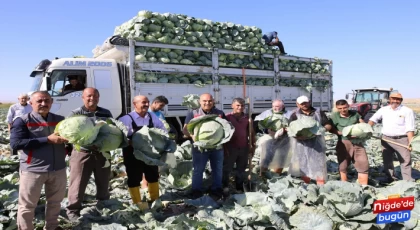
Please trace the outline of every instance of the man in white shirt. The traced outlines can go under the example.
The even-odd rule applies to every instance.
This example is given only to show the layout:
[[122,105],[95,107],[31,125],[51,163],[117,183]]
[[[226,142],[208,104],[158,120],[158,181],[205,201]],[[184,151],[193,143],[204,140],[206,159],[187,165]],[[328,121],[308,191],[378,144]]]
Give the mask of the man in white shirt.
[[159,198],[159,173],[158,166],[147,165],[143,161],[136,159],[133,153],[134,149],[131,145],[132,134],[138,131],[144,126],[148,126],[150,128],[157,128],[167,131],[162,122],[153,112],[149,112],[149,99],[145,96],[139,95],[134,97],[133,104],[135,110],[124,116],[118,119],[127,127],[128,133],[128,137],[130,140],[130,146],[123,148],[123,157],[127,175],[127,183],[130,195],[134,204],[137,204],[140,209],[143,210],[148,209],[148,204],[141,201],[140,186],[144,173],[145,178],[148,183],[148,190],[151,202]]
[[19,95],[18,100],[19,102],[15,104],[11,105],[8,111],[6,121],[8,123],[8,127],[9,133],[12,124],[15,118],[31,112],[32,111],[32,107],[31,105],[27,103],[29,99],[29,96],[26,94],[24,93]]
[[[6,121],[8,125],[9,134],[13,122],[16,118],[28,113],[32,112],[32,107],[29,103],[28,105],[29,96],[25,93],[23,93],[19,95],[18,100],[19,102],[15,104],[11,105],[8,111]],[[12,150],[11,148],[12,155],[16,155],[18,154],[18,150]]]
[[408,147],[402,147],[382,140],[381,142],[383,149],[382,153],[383,159],[384,169],[390,183],[396,179],[394,172],[393,157],[394,151],[397,155],[399,160],[403,179],[409,181],[414,181],[411,174],[412,169],[411,166],[411,148],[409,147],[414,135],[416,129],[415,124],[415,116],[413,110],[400,104],[403,100],[401,93],[392,93],[390,96],[390,104],[380,109],[370,118],[369,123],[372,126],[382,118],[382,135],[383,139],[399,143]]

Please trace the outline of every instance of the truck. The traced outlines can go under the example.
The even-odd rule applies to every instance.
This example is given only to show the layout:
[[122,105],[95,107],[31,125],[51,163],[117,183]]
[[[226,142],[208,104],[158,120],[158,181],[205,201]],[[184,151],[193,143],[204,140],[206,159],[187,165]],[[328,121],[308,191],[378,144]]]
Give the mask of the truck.
[[[132,102],[134,95],[146,95],[151,102],[155,96],[164,95],[169,101],[162,111],[173,132],[177,138],[182,136],[183,122],[190,108],[182,105],[183,95],[194,94],[211,93],[214,98],[216,107],[227,113],[231,111],[232,99],[238,97],[250,97],[250,105],[246,110],[251,109],[253,117],[271,108],[273,99],[282,99],[289,110],[296,108],[296,98],[302,95],[308,96],[311,100],[314,107],[326,111],[331,111],[333,105],[332,74],[332,61],[324,59],[264,54],[263,58],[273,63],[271,68],[261,69],[253,69],[245,66],[241,68],[225,66],[219,59],[222,55],[232,55],[251,56],[255,53],[214,48],[210,49],[199,47],[137,41],[114,36],[109,38],[110,49],[92,58],[57,58],[53,60],[42,60],[29,76],[34,80],[30,92],[41,90],[48,91],[54,100],[51,111],[64,116],[68,116],[72,110],[82,105],[82,91],[63,91],[64,86],[69,83],[67,76],[77,75],[79,81],[86,87],[95,87],[100,93],[100,99],[99,106],[109,109],[116,119],[134,110]],[[197,52],[211,57],[211,62],[206,65],[161,63],[136,60],[136,50],[141,47],[146,48],[179,50]],[[142,74],[164,75],[170,77],[184,75],[189,76],[205,76],[212,81],[205,84],[193,84],[189,82],[183,82],[172,83],[165,81],[138,82],[138,77]],[[297,72],[291,68],[292,64],[285,68],[285,63],[304,63],[302,62],[323,64],[328,69],[322,73]],[[228,84],[226,79],[238,79],[235,84]],[[271,82],[268,86],[260,82]],[[322,85],[316,84],[323,81]]]
[[389,102],[389,97],[392,92],[397,92],[392,88],[383,88],[374,87],[370,88],[365,88],[355,89],[350,93],[346,94],[346,99],[350,101],[350,110],[357,111],[361,115],[365,122],[368,122],[375,112],[381,108],[381,107],[386,106]]

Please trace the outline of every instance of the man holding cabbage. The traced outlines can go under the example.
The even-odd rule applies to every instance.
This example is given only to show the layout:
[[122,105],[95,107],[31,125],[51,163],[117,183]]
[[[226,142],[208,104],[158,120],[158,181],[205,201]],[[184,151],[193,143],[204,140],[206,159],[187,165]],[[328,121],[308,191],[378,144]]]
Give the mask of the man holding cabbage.
[[[345,100],[338,100],[336,103],[336,108],[339,112],[333,112],[330,117],[330,121],[332,125],[331,132],[338,136],[338,141],[336,147],[337,156],[339,165],[339,170],[342,181],[347,181],[347,166],[353,161],[358,174],[358,182],[362,185],[368,185],[368,180],[369,164],[367,155],[363,144],[364,144],[363,138],[367,137],[365,133],[372,133],[372,129],[369,125],[365,124],[359,113],[356,111],[349,111],[349,103]],[[363,124],[358,125],[359,123]]]
[[148,204],[142,201],[140,193],[140,186],[144,173],[148,186],[148,192],[150,197],[150,201],[153,201],[159,198],[159,173],[158,166],[152,163],[137,159],[134,152],[137,151],[137,145],[152,145],[154,144],[145,142],[141,143],[135,143],[142,141],[138,139],[135,139],[136,135],[141,133],[143,127],[147,127],[150,129],[156,128],[166,133],[167,131],[162,122],[154,113],[148,111],[149,107],[149,99],[145,96],[139,95],[134,97],[133,101],[134,111],[118,119],[127,127],[128,133],[127,135],[130,140],[130,146],[123,148],[123,156],[124,164],[126,168],[128,189],[133,202],[135,204],[142,210],[148,209]]
[[310,183],[314,179],[318,185],[324,185],[327,178],[326,155],[325,156],[326,146],[324,136],[325,129],[330,130],[331,126],[325,113],[311,106],[309,98],[305,96],[301,96],[297,98],[296,103],[298,108],[291,116],[289,126],[287,129],[288,133],[291,138],[290,150],[293,154],[288,172],[293,176],[300,176],[305,183]]
[[206,93],[201,95],[199,100],[200,108],[193,110],[187,114],[183,131],[184,135],[192,138],[194,142],[192,151],[193,161],[192,194],[192,198],[196,199],[203,195],[202,185],[203,181],[203,174],[208,160],[210,160],[213,181],[210,194],[215,199],[217,200],[223,197],[222,183],[224,148],[223,144],[229,141],[234,131],[230,124],[226,119],[224,112],[214,107],[214,100],[211,94]]
[[65,159],[66,155],[65,144],[68,140],[53,132],[58,122],[64,120],[64,117],[49,112],[53,101],[48,92],[44,91],[33,92],[30,101],[33,111],[29,113],[16,118],[12,124],[10,141],[11,147],[15,150],[22,150],[20,157],[19,188],[19,195],[17,221],[17,229],[35,229],[32,223],[37,205],[41,195],[42,188],[45,184],[46,205],[45,212],[45,224],[44,229],[53,230],[59,227],[58,217],[61,209],[61,203],[65,196],[66,190],[66,164]]
[[260,176],[266,176],[265,172],[269,169],[273,169],[275,173],[281,174],[285,166],[286,168],[290,161],[289,146],[289,138],[285,135],[285,130],[289,122],[288,121],[292,112],[285,109],[284,102],[280,98],[272,101],[272,109],[267,110],[254,118],[258,123],[258,128],[267,134],[258,139],[258,145],[261,158],[260,163]]
[[[108,160],[98,151],[88,149],[84,147],[80,147],[80,150],[73,149],[70,159],[70,173],[68,195],[68,200],[67,213],[69,220],[76,221],[79,217],[86,188],[92,173],[94,173],[96,188],[96,200],[108,200],[110,196],[109,191],[110,167],[104,167],[105,163]],[[97,89],[89,87],[85,89],[82,94],[83,106],[80,107],[72,111],[70,116],[77,115],[83,115],[91,118],[94,120],[105,120],[113,117],[110,111],[104,108],[98,106],[100,94]]]

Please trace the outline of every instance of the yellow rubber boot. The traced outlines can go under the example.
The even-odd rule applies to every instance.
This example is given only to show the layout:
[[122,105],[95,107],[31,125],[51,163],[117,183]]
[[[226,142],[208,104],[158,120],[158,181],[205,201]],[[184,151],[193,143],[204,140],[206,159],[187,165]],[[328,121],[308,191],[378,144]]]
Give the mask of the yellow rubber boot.
[[140,191],[140,187],[131,187],[133,188],[128,188],[129,192],[133,202],[133,204],[136,204],[139,208],[139,209],[143,211],[148,209],[149,208],[147,202],[142,202],[141,199]]
[[148,190],[150,198],[151,203],[152,202],[159,198],[159,182],[155,182],[153,183],[149,183],[148,186]]
[[141,202],[140,188],[138,187],[134,187],[130,188],[130,186],[128,189],[131,197],[134,204],[136,204],[140,202]]

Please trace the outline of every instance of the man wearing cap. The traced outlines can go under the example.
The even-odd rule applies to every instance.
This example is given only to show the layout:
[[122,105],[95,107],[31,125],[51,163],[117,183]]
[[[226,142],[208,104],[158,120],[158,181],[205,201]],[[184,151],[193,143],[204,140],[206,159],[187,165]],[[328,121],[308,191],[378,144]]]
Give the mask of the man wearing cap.
[[264,37],[262,37],[264,40],[266,45],[273,46],[278,46],[281,53],[281,54],[285,55],[287,54],[284,49],[284,47],[282,43],[279,39],[276,31],[272,31],[274,32],[270,32],[262,36]]
[[[310,183],[311,180],[316,180],[317,185],[324,185],[327,178],[327,174],[325,150],[326,150],[324,136],[318,134],[316,137],[308,139],[303,137],[296,137],[291,139],[291,150],[294,151],[289,169],[289,174],[296,176],[301,176],[305,183]],[[331,130],[331,126],[325,113],[311,106],[309,98],[305,96],[301,96],[297,98],[297,103],[298,108],[290,117],[289,122],[295,121],[304,117],[311,117],[320,123],[327,130]]]
[[63,91],[79,91],[84,89],[86,87],[81,83],[79,82],[78,77],[77,75],[69,75],[68,77],[70,84],[69,84],[64,87]]
[[[390,105],[380,108],[370,119],[368,123],[372,126],[382,118],[382,138],[381,142],[383,149],[382,153],[384,168],[387,178],[387,182],[391,182],[395,180],[393,160],[394,152],[397,154],[399,160],[403,179],[409,181],[414,181],[411,174],[412,169],[411,166],[411,153],[410,144],[414,136],[414,133],[416,129],[415,122],[415,116],[413,110],[401,104],[403,100],[402,95],[398,92],[390,94]],[[408,147],[402,147],[383,140],[389,140],[403,145]]]

